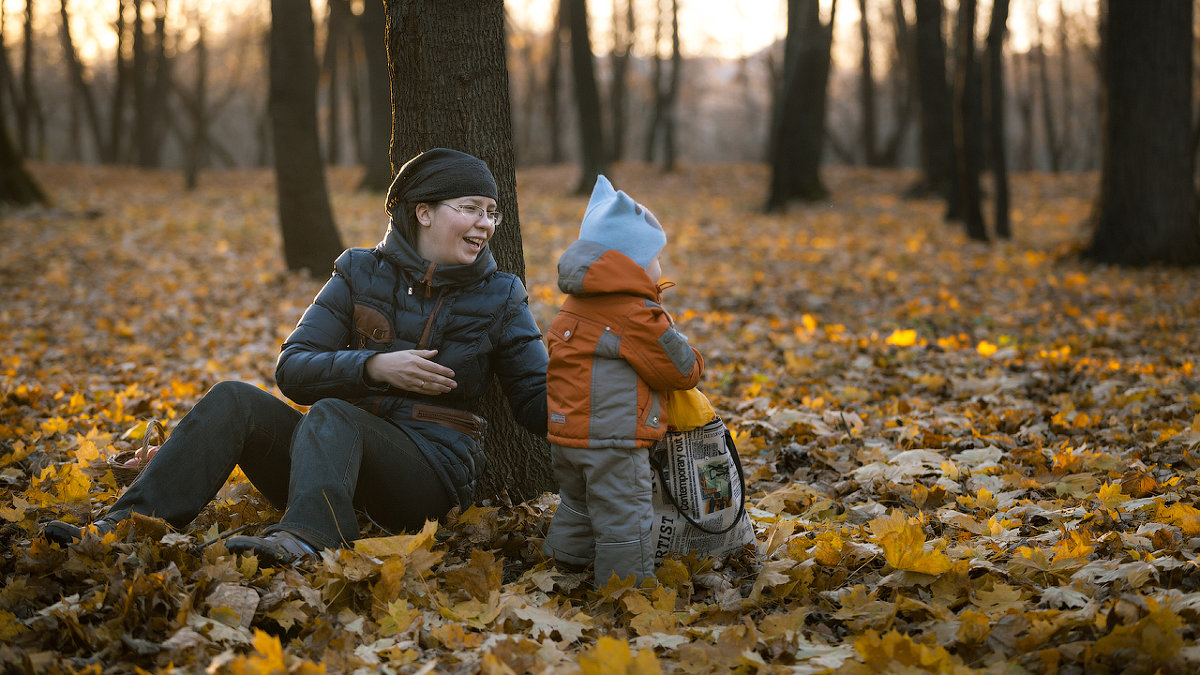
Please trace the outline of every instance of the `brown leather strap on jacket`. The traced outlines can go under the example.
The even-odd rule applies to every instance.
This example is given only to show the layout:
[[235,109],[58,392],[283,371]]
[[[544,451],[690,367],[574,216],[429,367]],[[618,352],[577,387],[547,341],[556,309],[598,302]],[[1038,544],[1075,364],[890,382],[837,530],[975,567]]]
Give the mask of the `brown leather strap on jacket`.
[[483,418],[466,411],[448,407],[417,403],[412,405],[412,419],[437,424],[461,432],[470,436],[477,442],[482,442],[487,423]]

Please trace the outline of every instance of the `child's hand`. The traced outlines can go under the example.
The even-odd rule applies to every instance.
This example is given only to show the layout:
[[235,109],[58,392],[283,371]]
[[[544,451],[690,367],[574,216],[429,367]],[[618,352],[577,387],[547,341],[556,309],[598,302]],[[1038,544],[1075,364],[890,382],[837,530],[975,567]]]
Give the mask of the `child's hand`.
[[366,373],[371,379],[389,384],[402,389],[426,395],[440,395],[456,388],[453,370],[431,360],[437,354],[437,350],[405,350],[372,355],[366,362]]

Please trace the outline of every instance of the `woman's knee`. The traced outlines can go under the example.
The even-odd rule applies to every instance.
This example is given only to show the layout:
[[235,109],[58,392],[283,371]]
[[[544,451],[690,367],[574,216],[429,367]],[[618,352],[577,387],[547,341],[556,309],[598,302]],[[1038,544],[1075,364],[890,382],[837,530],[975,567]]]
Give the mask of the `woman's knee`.
[[214,385],[205,395],[204,399],[216,402],[229,402],[237,404],[265,395],[271,396],[257,387],[245,382],[233,380],[223,380]]
[[357,406],[345,400],[334,398],[326,398],[318,401],[311,406],[305,416],[307,421],[311,422],[319,420],[326,421],[351,421],[360,410]]

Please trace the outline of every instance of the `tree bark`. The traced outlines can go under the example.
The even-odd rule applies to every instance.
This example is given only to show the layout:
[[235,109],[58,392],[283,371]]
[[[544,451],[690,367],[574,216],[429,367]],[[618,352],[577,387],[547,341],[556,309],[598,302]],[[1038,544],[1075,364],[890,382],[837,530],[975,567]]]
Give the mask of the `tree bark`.
[[650,118],[647,128],[644,146],[643,160],[648,163],[654,160],[656,148],[658,147],[662,126],[662,117],[664,113],[662,106],[662,81],[664,74],[663,60],[660,47],[662,39],[663,25],[665,20],[661,0],[656,0],[657,9],[655,19],[652,48],[650,79],[650,90],[651,102]]
[[[499,208],[506,217],[490,243],[500,269],[524,277],[524,262],[517,200],[505,44],[503,0],[462,0],[454,4],[431,0],[386,0],[388,56],[394,114],[391,153],[393,166],[397,171],[402,163],[419,152],[435,147],[455,148],[483,159],[494,173],[499,191]],[[484,400],[482,412],[489,422],[485,449],[489,459],[476,496],[479,500],[509,498],[517,502],[555,488],[546,442],[529,434],[516,424],[495,382]]]
[[680,30],[678,15],[679,5],[678,0],[671,0],[671,42],[672,46],[671,59],[671,71],[662,103],[663,113],[664,152],[662,168],[667,173],[675,170],[678,152],[677,145],[678,118],[677,107],[682,65]]
[[185,156],[185,186],[189,191],[197,188],[199,170],[207,165],[208,160],[207,74],[207,50],[205,36],[204,16],[197,11],[197,39],[194,49],[196,57],[196,67],[194,91],[187,106],[192,122],[192,137],[186,147]]
[[1195,159],[1186,139],[1191,139],[1193,79],[1192,45],[1193,5],[1191,0],[1156,0],[1153,4],[1131,0],[1105,0],[1101,10],[1101,68],[1103,92],[1102,155],[1101,184],[1092,222],[1093,234],[1086,256],[1096,261],[1129,265],[1169,264],[1200,265],[1200,236],[1194,180]]
[[993,180],[994,229],[996,236],[1002,239],[1011,239],[1009,204],[1009,187],[1007,169],[1005,133],[1003,50],[1009,6],[1009,0],[994,0],[987,42],[987,64],[986,73],[988,100],[986,108],[988,115],[987,123]]
[[129,85],[132,75],[132,67],[131,60],[125,56],[129,28],[125,18],[126,6],[130,0],[117,0],[118,12],[115,28],[117,43],[114,55],[115,81],[109,116],[108,157],[102,157],[102,161],[116,163],[123,158],[125,150],[125,133],[126,101],[129,91]]
[[916,99],[916,93],[913,81],[915,51],[904,7],[903,0],[893,0],[893,19],[895,52],[891,66],[892,94],[894,127],[881,143],[879,154],[880,166],[895,167],[900,165],[900,149],[906,137],[911,120],[913,104]]
[[327,276],[333,262],[344,248],[336,228],[329,202],[317,131],[316,100],[317,71],[313,16],[309,0],[271,0],[271,18],[269,73],[270,84],[269,105],[280,222],[286,263],[289,270],[305,270],[316,279]]
[[958,208],[954,201],[956,193],[952,186],[955,175],[953,133],[952,106],[946,68],[946,46],[942,28],[944,14],[943,0],[916,0],[916,61],[915,76],[918,86],[921,113],[920,123],[922,182],[909,192],[915,195],[932,192],[946,199],[950,212],[957,212]]
[[1042,37],[1042,25],[1035,12],[1034,17],[1036,24],[1036,34],[1037,44],[1034,52],[1036,56],[1040,88],[1041,107],[1043,126],[1046,142],[1046,147],[1050,171],[1056,173],[1062,169],[1062,162],[1063,146],[1058,131],[1055,106],[1052,94],[1045,46]]
[[969,237],[979,241],[988,241],[988,236],[981,209],[981,191],[979,182],[982,160],[979,148],[979,126],[975,119],[975,100],[979,96],[978,87],[975,39],[974,34],[977,11],[977,0],[961,0],[958,10],[956,48],[956,83],[954,91],[954,138],[957,163],[957,186],[962,206],[961,217]]
[[369,117],[369,130],[367,134],[369,145],[366,155],[365,172],[359,188],[379,192],[386,191],[391,181],[392,175],[388,157],[391,132],[391,102],[385,34],[385,14],[381,0],[372,0],[364,3],[364,9],[359,22],[363,42],[367,70]]
[[605,150],[598,89],[596,84],[594,58],[591,48],[586,0],[565,0],[564,8],[568,14],[567,20],[570,28],[570,38],[573,88],[579,122],[579,135],[581,154],[581,176],[574,193],[583,195],[591,193],[598,175],[606,171]]
[[93,93],[85,78],[83,66],[76,51],[70,30],[70,21],[68,7],[68,0],[61,0],[60,7],[61,28],[60,32],[64,53],[64,57],[76,96],[82,102],[88,129],[91,133],[92,141],[98,156],[103,157],[107,155],[101,122]]
[[818,0],[788,0],[788,28],[785,42],[784,83],[780,101],[776,108],[772,150],[770,191],[764,208],[768,212],[782,211],[792,199],[815,201],[829,196],[818,174],[826,136],[825,114],[832,41],[832,31],[837,4],[836,0],[831,3],[829,22],[822,24]]
[[553,27],[550,32],[550,48],[546,86],[547,116],[547,131],[549,135],[550,155],[550,162],[555,165],[564,161],[561,127],[561,82],[563,38],[566,28],[565,3],[569,0],[557,0]]
[[45,203],[47,199],[41,188],[26,169],[19,151],[11,142],[6,128],[0,123],[0,203],[23,206],[38,203]]
[[612,73],[609,102],[610,111],[610,133],[609,160],[615,162],[623,159],[626,133],[626,112],[628,69],[635,28],[635,17],[633,9],[633,0],[624,0],[624,13],[618,0],[613,0],[613,47],[610,57]]
[[867,166],[877,167],[881,164],[877,151],[877,132],[875,84],[872,63],[870,26],[867,14],[867,0],[859,0],[860,19],[859,30],[861,45],[860,71],[859,76],[860,130],[860,139],[863,149],[863,156]]
[[23,30],[22,99],[17,109],[20,138],[20,145],[25,156],[39,156],[44,144],[44,118],[34,73],[35,33],[33,28],[34,20],[33,0],[26,0]]

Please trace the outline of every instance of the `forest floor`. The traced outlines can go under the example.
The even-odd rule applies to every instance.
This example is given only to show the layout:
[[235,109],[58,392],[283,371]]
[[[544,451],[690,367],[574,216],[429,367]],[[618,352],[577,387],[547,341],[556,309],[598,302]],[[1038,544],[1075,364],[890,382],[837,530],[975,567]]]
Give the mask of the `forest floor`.
[[[1184,673],[1200,669],[1200,269],[1098,267],[1077,257],[1097,178],[1093,175],[1013,175],[1014,240],[981,245],[943,221],[940,202],[900,198],[915,176],[906,172],[827,168],[831,200],[770,216],[759,213],[768,175],[762,166],[691,166],[669,176],[642,165],[618,165],[609,177],[654,211],[667,230],[665,303],[707,361],[703,389],[737,437],[758,544],[722,560],[668,559],[655,585],[590,588],[581,575],[559,572],[541,556],[540,542],[557,499],[549,494],[516,506],[471,508],[424,532],[392,537],[372,531],[359,545],[292,568],[271,568],[228,553],[217,536],[233,527],[280,517],[238,473],[196,521],[179,531],[147,518],[63,549],[39,536],[49,518],[88,519],[113,501],[119,489],[101,460],[142,443],[150,419],[172,426],[217,380],[238,378],[277,393],[271,377],[278,347],[321,284],[284,270],[269,171],[207,172],[191,193],[176,172],[33,164],[54,206],[0,213],[0,662],[6,672],[276,672],[891,673]],[[575,168],[545,167],[518,172],[520,219],[533,307],[543,329],[556,309],[555,260],[575,237],[586,199],[570,195]],[[385,226],[381,195],[354,192],[358,172],[338,169],[330,177],[335,215],[346,245],[373,245]]]

